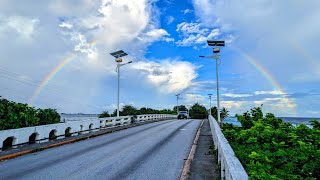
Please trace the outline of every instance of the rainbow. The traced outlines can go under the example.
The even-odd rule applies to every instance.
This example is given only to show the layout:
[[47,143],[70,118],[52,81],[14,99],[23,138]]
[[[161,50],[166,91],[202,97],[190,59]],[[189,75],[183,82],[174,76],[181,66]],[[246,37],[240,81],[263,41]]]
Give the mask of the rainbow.
[[288,38],[287,39],[287,40],[290,46],[293,48],[303,56],[305,58],[302,60],[306,60],[309,61],[312,66],[316,71],[320,71],[320,65],[317,59],[315,58],[304,48],[296,41],[292,39]]
[[237,50],[244,58],[260,72],[268,81],[274,88],[276,90],[280,92],[279,94],[282,95],[282,99],[288,104],[288,108],[291,108],[293,114],[296,115],[297,115],[296,107],[297,107],[296,103],[288,98],[287,97],[285,92],[280,85],[271,75],[265,68],[261,65],[251,56],[239,48],[234,46],[232,47]]
[[[33,103],[36,98],[41,92],[44,88],[49,82],[62,68],[73,60],[75,56],[74,54],[70,54],[67,56],[62,60],[60,62],[53,70],[51,70],[49,74],[44,78],[40,84],[36,89],[31,97],[28,102],[30,103],[28,104],[33,104]],[[98,40],[93,40],[90,42],[88,42],[88,45],[91,46],[96,46]]]
[[36,89],[31,97],[28,102],[29,102],[30,105],[33,104],[33,103],[36,98],[41,92],[44,88],[50,81],[62,68],[73,60],[75,56],[74,54],[69,54],[69,55],[65,57],[65,58],[61,60],[59,64],[44,78]]

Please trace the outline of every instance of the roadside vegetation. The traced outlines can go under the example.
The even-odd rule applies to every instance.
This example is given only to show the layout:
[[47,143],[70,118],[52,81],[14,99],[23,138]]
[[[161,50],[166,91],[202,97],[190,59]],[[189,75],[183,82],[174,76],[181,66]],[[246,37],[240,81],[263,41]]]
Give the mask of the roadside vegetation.
[[[143,107],[139,109],[131,105],[125,105],[120,112],[119,111],[120,116],[134,115],[147,114],[172,114],[177,115],[177,106],[173,106],[175,107],[172,109],[166,109],[158,110],[150,108]],[[189,116],[194,119],[203,119],[207,118],[208,114],[207,110],[204,106],[199,104],[200,103],[196,103],[192,105],[189,110]],[[116,116],[117,112],[115,109],[111,114],[107,111],[102,112],[99,116],[100,118],[107,117],[112,117]],[[188,108],[184,105],[179,105],[179,111],[188,111]]]
[[191,106],[189,114],[192,119],[203,119],[207,118],[208,114],[207,110],[204,106],[199,104],[200,103],[196,103],[192,106]]
[[54,109],[36,109],[33,107],[31,107],[26,104],[18,103],[2,98],[0,98],[0,130],[12,129],[25,127],[29,127],[33,126],[50,124],[59,123],[60,121],[60,116],[58,112]]
[[[229,112],[226,108],[222,107],[224,108],[221,108],[220,113],[220,119],[221,121],[219,125],[220,125],[221,128],[223,124],[223,122],[225,119],[226,118],[229,116]],[[211,113],[213,117],[217,120],[218,120],[217,106],[216,108],[215,106],[211,108]]]
[[223,132],[235,152],[235,153],[248,173],[250,179],[320,179],[320,125],[319,121],[315,120],[311,122],[312,128],[302,124],[294,126],[290,123],[283,122],[281,119],[277,118],[272,114],[268,112],[264,117],[261,107],[256,107],[247,112],[236,116],[241,124],[241,127],[237,127],[231,124],[224,124],[223,128]]
[[[139,109],[131,105],[125,105],[119,113],[120,116],[138,115],[145,114],[177,114],[176,107],[172,110],[168,109],[158,110],[150,108],[143,107]],[[117,114],[117,110],[114,110],[112,114],[108,114],[110,113],[107,111],[102,112],[99,116],[99,118],[110,117],[115,117]],[[180,110],[180,107],[179,108]]]

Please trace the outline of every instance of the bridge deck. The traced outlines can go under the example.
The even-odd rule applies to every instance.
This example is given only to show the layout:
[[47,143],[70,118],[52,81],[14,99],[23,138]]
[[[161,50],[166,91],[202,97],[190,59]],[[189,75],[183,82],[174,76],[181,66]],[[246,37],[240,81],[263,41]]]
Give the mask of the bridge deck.
[[168,120],[144,125],[120,131],[79,142],[19,157],[9,160],[0,163],[0,175],[1,179],[121,179],[178,179],[181,173],[185,158],[187,157],[194,137],[197,129],[201,121],[194,120],[174,121]]

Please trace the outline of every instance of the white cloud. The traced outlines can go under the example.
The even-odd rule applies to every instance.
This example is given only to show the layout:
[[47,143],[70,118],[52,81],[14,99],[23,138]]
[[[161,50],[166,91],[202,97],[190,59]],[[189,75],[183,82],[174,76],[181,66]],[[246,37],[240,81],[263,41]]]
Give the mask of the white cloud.
[[152,42],[159,40],[163,37],[168,36],[169,36],[168,32],[166,30],[162,29],[153,29],[151,30],[146,33],[144,38],[142,38],[142,40]]
[[205,28],[201,28],[201,24],[199,23],[191,23],[183,22],[179,24],[178,23],[176,31],[179,32],[181,32],[186,35],[193,34],[193,33],[202,34],[207,33],[209,30]]
[[168,16],[167,19],[167,23],[168,25],[172,23],[174,23],[172,22],[176,19],[172,16]]
[[[181,34],[182,40],[179,40],[175,43],[180,46],[193,46],[202,44],[206,44],[207,39],[216,39],[220,37],[221,33],[219,29],[217,28],[208,28],[204,27],[201,23],[191,23],[183,22],[179,24],[178,23],[176,31]],[[229,36],[228,41],[225,42],[230,43],[234,39],[230,38],[234,36],[230,35],[227,35]]]
[[[297,104],[293,103],[287,99],[285,98],[265,98],[263,99],[258,101],[254,101],[255,105],[258,106],[262,105],[263,103],[263,108],[265,113],[270,112],[275,114],[278,116],[295,116],[297,115],[295,111],[296,105]],[[293,100],[292,98],[291,100]]]
[[184,15],[189,14],[187,13],[192,13],[194,11],[190,9],[186,9],[182,11]]
[[20,16],[0,16],[0,38],[2,33],[8,34],[12,32],[13,31],[17,33],[21,38],[26,40],[30,40],[32,39],[32,35],[35,33],[36,29],[36,27],[39,23],[39,19],[35,18],[31,18]]
[[257,95],[282,95],[286,94],[278,90],[273,90],[271,91],[255,91],[254,94]]
[[264,68],[268,70],[271,75],[275,75],[277,80],[287,84],[289,83],[298,88],[300,82],[307,82],[312,83],[319,82],[318,74],[320,65],[315,58],[319,56],[318,43],[315,39],[320,39],[320,21],[316,21],[320,18],[320,1],[313,0],[303,3],[297,0],[291,1],[289,5],[286,1],[242,1],[232,0],[228,1],[220,0],[192,0],[195,11],[195,13],[199,19],[199,23],[205,24],[209,27],[219,27],[221,33],[235,32],[236,36],[229,39],[242,39],[232,44],[238,47],[245,48],[248,53],[256,59],[257,63],[262,64]]
[[59,27],[64,28],[70,29],[74,26],[71,24],[66,22],[62,22],[59,26]]
[[225,94],[221,94],[224,96],[234,98],[249,97],[253,95],[249,94],[242,94],[228,93],[223,93]]
[[190,104],[191,105],[195,103],[199,103],[203,105],[206,105],[209,101],[206,97],[200,94],[198,94],[188,93],[184,95],[184,100],[183,102],[187,104]]
[[142,73],[146,75],[146,79],[147,79],[149,83],[156,87],[159,91],[165,94],[170,93],[177,93],[191,86],[194,79],[198,76],[196,72],[196,67],[190,63],[185,61],[175,60],[164,60],[158,63],[151,61],[142,61],[132,64],[131,68],[138,70]]
[[[15,2],[7,1],[0,9],[0,40],[11,40],[17,37],[21,39],[33,39],[26,45],[18,41],[10,41],[5,45],[0,43],[0,49],[3,50],[1,65],[9,71],[26,77],[31,80],[17,78],[13,75],[9,75],[16,80],[9,81],[5,78],[0,78],[0,82],[10,90],[0,90],[2,96],[6,97],[19,102],[27,102],[37,88],[49,74],[55,73],[35,100],[33,105],[39,107],[52,107],[61,112],[81,112],[85,113],[100,112],[102,108],[115,102],[116,82],[114,58],[108,54],[123,48],[129,55],[124,60],[132,58],[142,59],[148,46],[156,41],[163,41],[170,42],[174,41],[167,31],[159,27],[158,18],[154,13],[156,9],[152,1],[142,0],[137,1],[125,0],[121,1],[113,0],[94,1],[90,0],[80,0],[76,3],[62,0],[46,1],[37,3],[19,2],[19,6],[24,8],[17,8]],[[171,61],[167,62],[159,62],[160,65],[168,64],[169,69],[176,72],[169,75],[180,80],[168,79],[168,85],[160,85],[164,82],[156,74],[148,74],[147,81],[139,81],[135,88],[139,90],[136,94],[140,92],[139,88],[144,87],[143,91],[148,91],[150,95],[155,93],[156,89],[147,89],[159,85],[164,93],[169,86],[169,91],[176,91],[188,87],[193,78],[192,73],[196,74],[191,64],[180,61]],[[123,86],[135,81],[140,72],[132,69],[130,77],[125,77],[126,73],[122,74]],[[122,102],[132,102],[135,97],[130,95],[131,87],[122,89],[122,94],[128,94]],[[149,101],[141,100],[142,103],[152,106]],[[185,81],[179,73],[189,76]],[[154,64],[150,60],[148,63]]]

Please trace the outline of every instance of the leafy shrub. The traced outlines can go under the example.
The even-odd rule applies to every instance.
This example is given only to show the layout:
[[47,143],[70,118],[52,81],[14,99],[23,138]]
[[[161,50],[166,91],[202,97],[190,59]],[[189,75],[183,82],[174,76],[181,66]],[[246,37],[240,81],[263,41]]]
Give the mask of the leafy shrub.
[[203,119],[207,118],[208,113],[207,112],[206,108],[198,103],[195,103],[190,109],[189,114],[192,119]]
[[239,159],[248,173],[251,179],[320,179],[320,138],[319,122],[315,120],[311,123],[314,128],[310,128],[303,124],[296,127],[277,118],[273,114],[267,113],[264,118],[261,107],[255,107],[250,112],[246,112],[241,115],[236,115],[242,126],[243,127],[236,127],[229,124],[223,125],[223,132],[234,150],[236,155]]
[[12,129],[26,127],[49,124],[58,123],[60,122],[60,115],[53,109],[36,109],[32,107],[30,107],[26,104],[18,103],[1,98],[0,101],[0,130]]

